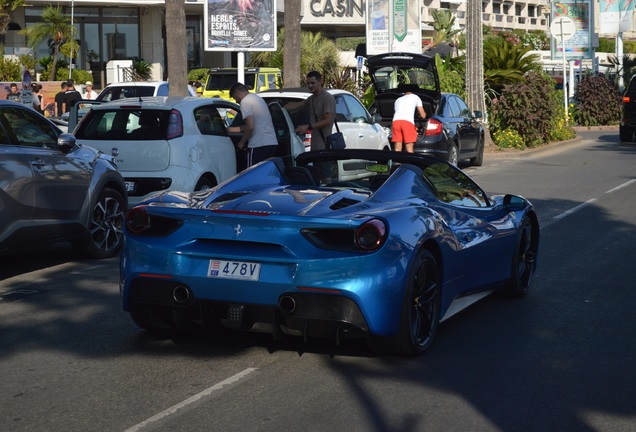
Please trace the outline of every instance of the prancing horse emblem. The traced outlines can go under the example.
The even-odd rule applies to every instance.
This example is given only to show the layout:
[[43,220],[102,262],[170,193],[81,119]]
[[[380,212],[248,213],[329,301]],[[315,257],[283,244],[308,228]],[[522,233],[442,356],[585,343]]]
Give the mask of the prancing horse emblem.
[[242,229],[240,224],[237,224],[234,228],[234,233],[236,237],[240,236],[242,233]]

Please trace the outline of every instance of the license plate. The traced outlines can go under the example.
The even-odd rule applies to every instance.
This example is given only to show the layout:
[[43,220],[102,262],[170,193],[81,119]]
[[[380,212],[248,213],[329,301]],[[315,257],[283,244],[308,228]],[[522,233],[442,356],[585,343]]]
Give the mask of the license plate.
[[135,187],[135,183],[130,181],[126,181],[125,183],[126,187],[126,191],[129,192],[133,192]]
[[208,271],[208,277],[215,278],[221,278],[257,281],[259,280],[261,264],[252,262],[231,261],[219,260],[210,260]]

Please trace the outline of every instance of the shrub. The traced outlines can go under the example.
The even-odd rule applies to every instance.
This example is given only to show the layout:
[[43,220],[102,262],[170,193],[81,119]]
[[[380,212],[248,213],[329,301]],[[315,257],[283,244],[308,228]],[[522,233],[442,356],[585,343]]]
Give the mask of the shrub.
[[4,58],[0,58],[0,81],[21,81],[21,66],[19,61],[12,60]]
[[585,77],[577,84],[574,99],[576,106],[572,116],[573,120],[578,124],[584,126],[596,126],[601,125],[616,124],[620,119],[622,107],[622,96],[616,84],[602,76],[590,76]]
[[450,70],[445,72],[440,78],[440,86],[442,92],[446,92],[458,94],[462,99],[466,99],[465,90],[465,82],[463,76],[454,70]]
[[524,139],[520,136],[518,132],[511,128],[507,128],[507,129],[495,131],[492,135],[493,142],[500,148],[505,148],[524,149],[525,147]]
[[[75,82],[79,84],[83,83],[87,81],[95,81],[91,73],[85,70],[73,69],[72,72],[72,78]],[[56,81],[64,81],[69,79],[69,68],[58,68],[56,75]]]
[[504,86],[501,96],[491,104],[491,113],[494,118],[492,121],[494,129],[502,131],[509,129],[516,131],[523,140],[525,145],[531,147],[550,141],[550,134],[554,127],[554,120],[558,114],[558,103],[554,93],[556,92],[554,80],[544,73],[530,72],[525,77],[523,82]]
[[205,83],[207,77],[207,73],[209,70],[209,68],[197,68],[199,69],[194,69],[188,72],[188,80],[189,82],[200,81],[201,83]]

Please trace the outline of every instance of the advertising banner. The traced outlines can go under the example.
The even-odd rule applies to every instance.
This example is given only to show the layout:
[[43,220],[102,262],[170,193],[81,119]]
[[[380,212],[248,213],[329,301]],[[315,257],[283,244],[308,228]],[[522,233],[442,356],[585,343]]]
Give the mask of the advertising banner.
[[559,16],[565,16],[569,17],[574,21],[576,28],[575,35],[570,39],[563,42],[551,37],[551,54],[552,60],[562,60],[564,49],[566,60],[572,60],[589,59],[593,58],[592,36],[593,30],[593,5],[591,0],[576,0],[578,1],[552,3],[552,22]]
[[622,32],[627,32],[632,31],[632,21],[636,0],[600,0],[599,4],[600,8],[599,17],[599,32],[602,34],[616,34]]
[[367,0],[366,31],[367,40],[366,45],[367,55],[379,54],[390,52],[405,52],[422,53],[421,38],[421,25],[419,0]]
[[205,0],[204,7],[204,32],[205,38],[204,45],[205,51],[275,51],[277,47],[276,26],[276,0]]

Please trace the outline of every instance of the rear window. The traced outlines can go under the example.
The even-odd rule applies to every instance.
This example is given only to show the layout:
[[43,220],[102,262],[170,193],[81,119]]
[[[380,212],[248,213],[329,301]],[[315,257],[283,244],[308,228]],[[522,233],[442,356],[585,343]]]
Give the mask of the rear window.
[[99,94],[96,100],[101,101],[108,101],[129,98],[153,96],[155,95],[155,86],[118,86],[108,87]]
[[103,140],[159,140],[166,139],[167,131],[170,115],[170,110],[165,110],[121,109],[117,110],[91,110],[81,122],[75,134],[78,139]]
[[[237,83],[237,73],[213,73],[208,76],[206,83],[205,90],[229,90],[233,84]],[[246,87],[250,90],[254,90],[254,86],[256,78],[256,74],[252,73],[247,73],[249,74],[245,74],[245,83]]]

